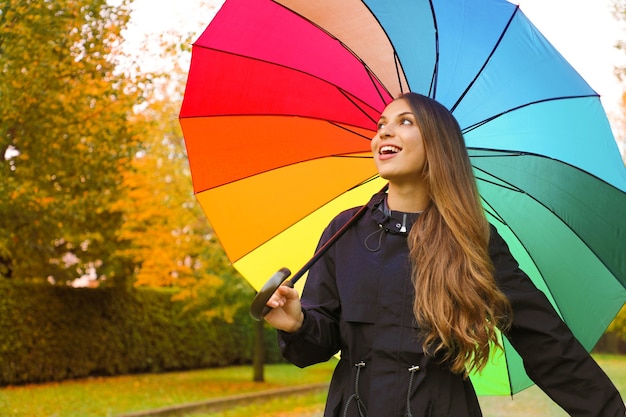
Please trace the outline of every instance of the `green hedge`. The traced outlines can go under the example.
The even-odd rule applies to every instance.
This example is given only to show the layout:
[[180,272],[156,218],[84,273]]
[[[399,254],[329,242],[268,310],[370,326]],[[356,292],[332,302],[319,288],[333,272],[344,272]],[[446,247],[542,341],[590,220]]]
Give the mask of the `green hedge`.
[[[9,385],[53,381],[97,375],[109,375],[203,368],[247,363],[251,362],[254,333],[253,322],[245,311],[238,312],[234,323],[201,320],[182,313],[183,304],[171,301],[172,293],[156,290],[86,289],[17,283],[0,279],[0,385]],[[269,362],[277,361],[279,356],[276,350],[275,333],[269,329],[266,333],[266,350]]]

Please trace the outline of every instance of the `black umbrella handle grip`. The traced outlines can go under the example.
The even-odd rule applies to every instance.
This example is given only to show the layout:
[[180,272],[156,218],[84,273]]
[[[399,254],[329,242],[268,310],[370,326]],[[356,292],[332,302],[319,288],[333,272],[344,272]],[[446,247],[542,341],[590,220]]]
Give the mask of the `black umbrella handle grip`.
[[256,295],[251,304],[249,311],[251,317],[255,320],[260,321],[268,313],[273,309],[267,306],[266,304],[279,286],[284,285],[291,287],[295,284],[290,280],[286,279],[291,275],[291,271],[287,268],[282,268],[272,275]]

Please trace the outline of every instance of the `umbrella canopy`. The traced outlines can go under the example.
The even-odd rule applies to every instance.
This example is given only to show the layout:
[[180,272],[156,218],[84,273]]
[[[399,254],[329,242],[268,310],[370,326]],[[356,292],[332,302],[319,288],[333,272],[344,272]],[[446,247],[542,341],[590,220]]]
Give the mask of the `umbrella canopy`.
[[[461,125],[489,220],[497,227],[523,269],[547,295],[583,345],[590,350],[626,300],[626,216],[626,172],[598,96],[523,14],[519,7],[504,0],[404,0],[391,3],[380,0],[325,0],[315,1],[228,0],[193,46],[191,66],[180,116],[189,157],[195,193],[232,263],[257,290],[279,267],[297,269],[311,257],[323,228],[341,210],[363,204],[385,184],[377,175],[369,150],[379,114],[388,102],[403,92],[412,91],[430,96],[449,108]],[[506,355],[497,355],[482,375],[471,376],[479,394],[511,394],[531,385],[515,350],[505,341]]]

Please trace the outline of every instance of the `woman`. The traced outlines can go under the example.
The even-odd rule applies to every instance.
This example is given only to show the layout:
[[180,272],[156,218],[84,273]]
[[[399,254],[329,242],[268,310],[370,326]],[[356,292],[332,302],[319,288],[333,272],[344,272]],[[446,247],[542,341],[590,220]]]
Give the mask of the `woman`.
[[[331,382],[324,416],[394,417],[399,416],[481,416],[481,410],[467,372],[483,370],[492,349],[500,347],[495,328],[501,329],[523,358],[528,373],[537,385],[572,416],[625,416],[624,405],[617,390],[560,319],[548,301],[519,268],[503,240],[488,223],[482,208],[462,135],[456,119],[441,105],[426,97],[411,92],[390,103],[381,115],[371,147],[379,175],[389,182],[388,190],[371,198],[366,212],[310,270],[301,301],[296,291],[286,286],[280,287],[266,304],[274,309],[264,318],[279,331],[279,343],[284,356],[300,367],[324,361],[341,351],[341,357]],[[339,214],[325,230],[319,242],[323,243],[355,213],[356,208]]]

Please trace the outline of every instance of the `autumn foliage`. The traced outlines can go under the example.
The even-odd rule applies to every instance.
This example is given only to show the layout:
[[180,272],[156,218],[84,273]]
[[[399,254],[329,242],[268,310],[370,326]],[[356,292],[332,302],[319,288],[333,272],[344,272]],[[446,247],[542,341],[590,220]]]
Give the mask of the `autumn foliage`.
[[[188,289],[203,280],[202,288],[224,285],[223,274],[234,274],[193,195],[178,113],[184,84],[184,70],[177,64],[176,55],[188,46],[188,39],[180,37],[174,45],[172,36],[160,40],[168,72],[142,72],[140,63],[124,54],[122,33],[130,14],[129,0],[114,6],[105,0],[65,0],[50,2],[12,0],[0,3],[0,131],[3,139],[0,143],[0,193],[7,197],[0,202],[0,277],[24,281],[96,286],[109,285],[162,286]],[[197,291],[186,291],[186,298],[192,298]]]
[[125,274],[124,263],[110,257],[118,245],[114,233],[122,221],[120,213],[112,209],[112,203],[122,195],[121,176],[128,168],[139,144],[142,127],[132,123],[134,104],[142,100],[142,93],[132,81],[117,73],[114,56],[120,42],[120,32],[129,17],[127,7],[110,7],[105,0],[41,2],[37,1],[11,0],[2,2],[0,17],[0,149],[0,193],[5,197],[0,204],[0,274],[14,279],[65,282],[79,277],[91,268],[112,279]]
[[[62,0],[54,1],[8,0],[0,2],[0,195],[5,196],[0,201],[0,281],[9,281],[14,285],[38,285],[64,291],[70,286],[88,286],[94,289],[80,291],[105,310],[92,311],[87,301],[76,302],[83,315],[104,314],[108,302],[115,303],[111,290],[129,302],[122,307],[137,315],[136,308],[146,308],[146,314],[163,314],[149,309],[143,300],[134,299],[138,287],[167,287],[167,296],[187,318],[204,319],[203,323],[237,323],[251,298],[253,289],[233,270],[194,197],[178,115],[186,72],[176,64],[167,66],[168,72],[144,72],[140,62],[124,53],[122,33],[129,20],[131,0]],[[177,54],[190,46],[188,37],[161,39],[164,59],[175,63]],[[54,291],[32,295],[62,322],[57,310],[64,308]],[[12,345],[5,340],[4,348],[36,349],[27,340],[42,342],[31,333]],[[27,323],[28,315],[17,320],[23,332],[39,328],[45,314]],[[126,319],[119,311],[121,331],[133,331]],[[162,337],[157,330],[136,337],[149,344],[148,337]],[[109,365],[119,370],[141,370],[134,365],[115,365],[115,360]],[[119,340],[102,340],[100,344],[120,344]],[[56,333],[55,323],[44,331]],[[91,335],[71,335],[78,340]],[[110,373],[96,367],[89,371]],[[200,361],[192,366],[210,364]]]

